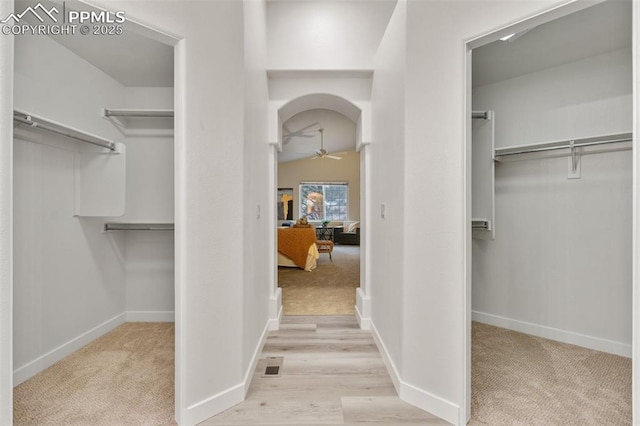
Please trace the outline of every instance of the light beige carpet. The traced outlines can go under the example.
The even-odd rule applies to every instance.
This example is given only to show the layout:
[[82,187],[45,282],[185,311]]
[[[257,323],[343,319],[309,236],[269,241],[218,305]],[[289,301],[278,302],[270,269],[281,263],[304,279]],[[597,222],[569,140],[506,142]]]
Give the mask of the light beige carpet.
[[553,341],[474,322],[472,330],[472,420],[469,425],[515,426],[521,425],[631,425],[631,359]]
[[317,268],[310,272],[297,268],[278,267],[278,284],[282,289],[282,302],[284,315],[348,315],[353,314],[356,300],[356,290],[359,286],[360,278],[360,246],[336,245],[332,255],[333,261],[329,260],[328,254],[320,254]]
[[126,323],[74,353],[18,386],[14,390],[14,425],[169,425],[174,424],[174,323]]

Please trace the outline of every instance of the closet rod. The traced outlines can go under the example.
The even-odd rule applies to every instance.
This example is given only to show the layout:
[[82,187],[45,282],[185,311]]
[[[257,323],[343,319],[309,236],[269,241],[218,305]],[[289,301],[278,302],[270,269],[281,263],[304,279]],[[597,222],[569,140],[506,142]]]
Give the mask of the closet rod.
[[103,116],[107,118],[110,117],[129,117],[140,118],[147,117],[151,118],[155,117],[159,118],[164,117],[174,117],[174,111],[167,109],[103,109]]
[[[40,121],[47,121],[43,119],[35,119],[38,121],[34,121],[34,116],[24,113],[14,111],[14,120],[19,122],[19,123],[28,125],[33,128],[37,128],[61,135],[78,141],[91,144],[114,151],[116,150],[116,145],[114,142],[77,130],[56,123],[55,125],[45,124]],[[61,129],[66,129],[74,131],[76,134],[70,133]],[[59,126],[59,128],[54,126]]]
[[105,223],[104,227],[104,231],[125,230],[141,230],[145,231],[168,230],[174,231],[175,227],[173,223]]
[[625,134],[621,135],[614,135],[606,139],[592,138],[580,139],[558,142],[558,145],[548,145],[535,147],[535,145],[516,148],[503,148],[495,150],[495,158],[514,155],[549,151],[576,148],[601,145],[618,143],[629,142],[633,140],[631,134]]

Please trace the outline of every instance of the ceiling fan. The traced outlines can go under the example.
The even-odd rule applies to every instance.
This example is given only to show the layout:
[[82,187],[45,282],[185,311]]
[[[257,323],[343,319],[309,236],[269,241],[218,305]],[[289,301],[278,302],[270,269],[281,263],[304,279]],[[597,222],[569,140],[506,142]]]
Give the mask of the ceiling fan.
[[319,158],[328,158],[336,160],[340,160],[343,158],[333,155],[329,154],[324,148],[323,139],[323,134],[324,130],[325,129],[321,128],[318,131],[320,132],[321,138],[321,148],[318,150],[316,150],[315,156],[311,158],[313,160]]
[[292,138],[296,137],[309,138],[313,137],[317,130],[309,131],[305,131],[320,123],[316,122],[295,131],[290,131],[288,127],[284,123],[283,126],[284,133],[283,136],[283,144],[288,144]]

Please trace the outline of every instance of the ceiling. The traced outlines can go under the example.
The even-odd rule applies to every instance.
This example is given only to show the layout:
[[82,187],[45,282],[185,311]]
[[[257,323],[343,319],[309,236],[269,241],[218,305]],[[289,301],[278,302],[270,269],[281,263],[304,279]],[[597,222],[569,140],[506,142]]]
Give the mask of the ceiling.
[[[321,142],[319,129],[324,128],[324,148],[330,153],[337,153],[347,151],[355,151],[356,145],[356,124],[345,116],[335,111],[324,109],[313,109],[298,113],[283,123],[283,149],[278,158],[278,162],[285,162],[312,158],[316,150],[320,149]],[[339,161],[330,159],[322,159],[314,161]],[[287,133],[294,133],[294,136],[287,138]]]
[[473,50],[473,87],[490,84],[571,62],[625,48],[631,46],[632,38],[631,1],[617,0],[610,0],[597,5],[533,28],[511,41],[497,41]]
[[[174,87],[173,64],[174,57],[173,47],[148,38],[136,32],[129,25],[123,27],[123,34],[117,35],[59,35],[51,36],[52,39],[93,65],[125,86],[132,87]],[[15,11],[23,10],[32,5],[34,1],[26,0],[15,0]],[[60,4],[46,0],[39,0],[47,8],[54,6],[61,10]],[[24,17],[33,24],[38,24],[34,17]],[[91,7],[83,3],[78,10],[87,10]],[[66,2],[67,10],[71,7],[70,2]]]
[[54,40],[95,66],[125,86],[132,87],[174,87],[173,47],[152,40],[132,32],[127,32],[119,36],[95,36],[89,41],[86,37],[68,36],[54,36]]
[[268,0],[266,11],[267,16],[268,64],[269,69],[313,69],[317,70],[336,69],[372,69],[375,55],[394,10],[397,0]]
[[[531,29],[513,41],[498,41],[473,50],[473,87],[486,85],[518,76],[631,46],[631,0],[610,0],[581,11]],[[86,60],[125,86],[136,87],[173,87],[173,47],[159,42],[126,28],[124,34],[116,36],[51,36],[54,40]],[[23,10],[32,4],[31,0],[16,0],[16,10]],[[44,5],[61,5],[48,0],[41,0]]]

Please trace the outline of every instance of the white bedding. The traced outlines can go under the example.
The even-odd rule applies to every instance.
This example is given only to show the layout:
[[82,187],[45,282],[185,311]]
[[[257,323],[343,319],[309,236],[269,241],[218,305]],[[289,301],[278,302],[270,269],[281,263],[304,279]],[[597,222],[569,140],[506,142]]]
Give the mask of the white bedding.
[[[319,253],[316,244],[312,244],[309,249],[305,266],[305,271],[310,271],[314,270],[317,266],[317,260],[319,257]],[[278,251],[278,266],[293,267],[299,268],[293,261]]]

